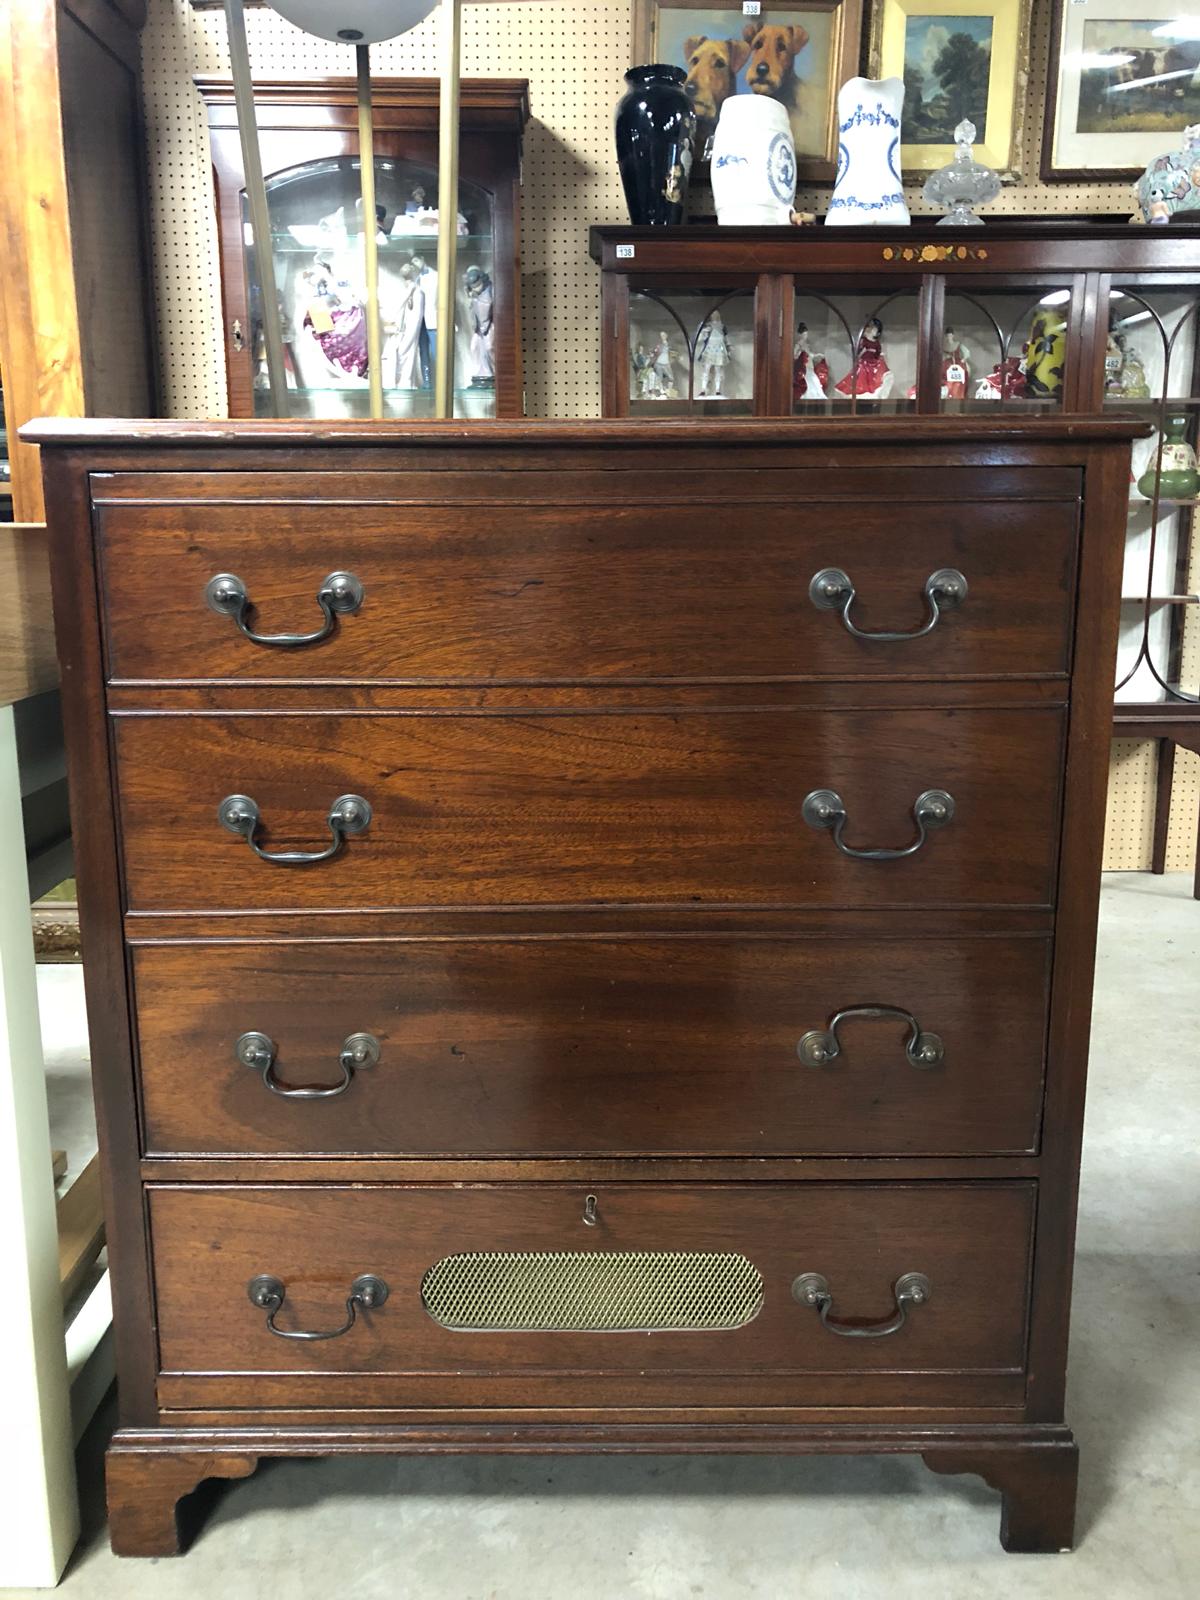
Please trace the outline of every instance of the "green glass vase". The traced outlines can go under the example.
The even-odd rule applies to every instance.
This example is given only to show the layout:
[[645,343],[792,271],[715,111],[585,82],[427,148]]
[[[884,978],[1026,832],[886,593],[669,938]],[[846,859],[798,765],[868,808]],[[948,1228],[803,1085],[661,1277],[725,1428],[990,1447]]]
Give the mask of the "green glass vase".
[[1185,437],[1188,420],[1187,415],[1172,415],[1165,419],[1160,453],[1152,457],[1150,465],[1138,480],[1137,488],[1148,499],[1153,499],[1157,490],[1160,500],[1193,500],[1200,494],[1200,478],[1194,449]]

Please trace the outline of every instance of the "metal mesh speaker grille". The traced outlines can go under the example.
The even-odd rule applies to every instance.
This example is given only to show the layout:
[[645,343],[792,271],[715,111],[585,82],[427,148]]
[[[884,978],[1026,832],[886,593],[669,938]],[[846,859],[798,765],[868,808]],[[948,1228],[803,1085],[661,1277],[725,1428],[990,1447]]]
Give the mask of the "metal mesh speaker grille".
[[422,1304],[434,1321],[453,1331],[696,1331],[740,1328],[755,1318],[764,1302],[761,1272],[742,1254],[705,1252],[570,1252],[467,1252],[443,1258],[427,1271],[421,1285]]

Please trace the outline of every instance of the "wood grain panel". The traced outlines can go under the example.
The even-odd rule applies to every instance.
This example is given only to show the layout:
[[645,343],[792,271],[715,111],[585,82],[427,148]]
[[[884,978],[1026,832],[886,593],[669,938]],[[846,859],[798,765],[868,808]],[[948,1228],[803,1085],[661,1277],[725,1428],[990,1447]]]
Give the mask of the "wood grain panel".
[[[657,1404],[656,1380],[677,1375],[762,1374],[764,1396],[799,1404],[804,1386],[778,1385],[780,1374],[1006,1373],[1023,1367],[1034,1192],[1033,1184],[697,1186],[597,1185],[597,1224],[584,1226],[582,1188],[549,1185],[460,1188],[161,1188],[149,1194],[163,1372],[293,1375],[273,1388],[276,1404],[319,1396],[321,1373],[447,1375],[481,1373],[637,1374],[641,1404]],[[744,1253],[764,1276],[764,1305],[743,1328],[710,1333],[456,1333],[434,1322],[421,1303],[422,1276],[441,1257],[466,1250],[552,1250],[731,1251]],[[866,1340],[836,1337],[790,1295],[792,1280],[803,1271],[819,1271],[831,1282],[837,1315],[866,1322],[881,1320],[894,1310],[893,1283],[915,1269],[931,1278],[933,1297],[893,1336]],[[314,1345],[272,1337],[246,1291],[252,1275],[271,1272],[288,1288],[278,1323],[289,1330],[338,1327],[351,1279],[369,1270],[389,1283],[390,1299],[343,1337]],[[904,1389],[893,1377],[881,1391],[864,1378],[860,1403]]]
[[0,706],[52,689],[58,681],[50,587],[49,544],[46,527],[41,524],[0,524],[0,593],[6,598],[0,620]]
[[[879,675],[916,676],[1061,674],[1067,670],[1078,508],[1073,501],[975,503],[968,518],[946,501],[841,503],[813,499],[742,505],[735,484],[726,478],[714,507],[647,496],[601,510],[585,505],[530,506],[217,504],[104,507],[100,513],[110,671],[120,679],[285,678],[469,680]],[[240,576],[255,606],[251,625],[260,633],[311,632],[322,622],[315,595],[334,569],[351,570],[367,588],[362,611],[341,619],[330,639],[295,650],[256,646],[204,604],[205,585],[218,572]],[[967,601],[921,639],[887,643],[853,639],[836,613],[814,609],[807,590],[814,573],[827,565],[845,569],[858,589],[852,619],[862,631],[912,631],[927,620],[926,580],[942,567],[960,569],[970,585]]]
[[[252,909],[387,905],[651,902],[870,905],[1049,904],[1056,848],[1062,714],[1051,711],[823,713],[707,712],[651,715],[405,716],[128,716],[115,719],[128,900],[131,909]],[[265,863],[216,821],[219,802],[233,792],[251,795],[261,808],[265,849],[314,850],[329,842],[326,814],[338,795],[360,793],[374,806],[374,821],[332,860],[294,868]],[[887,862],[852,860],[837,851],[831,834],[804,826],[800,806],[807,791],[836,788],[849,810],[849,844],[901,848],[914,839],[913,803],[926,788],[942,788],[954,795],[959,814],[912,857]]]
[[[459,940],[380,943],[140,947],[134,954],[146,1147],[150,1153],[478,1155],[671,1154],[1017,1154],[1037,1147],[1050,944],[1046,939],[874,940],[532,940]],[[918,1070],[905,1058],[906,1027],[894,1021],[846,1021],[839,1030],[841,1056],[822,1070],[801,1066],[796,1041],[844,1006],[874,1003],[901,1005],[946,1043],[944,1061]],[[284,1100],[236,1059],[236,1040],[250,1030],[266,1033],[278,1046],[276,1074],[284,1085],[332,1087],[342,1080],[338,1053],[345,1037],[366,1030],[381,1041],[382,1060],[334,1100]]]

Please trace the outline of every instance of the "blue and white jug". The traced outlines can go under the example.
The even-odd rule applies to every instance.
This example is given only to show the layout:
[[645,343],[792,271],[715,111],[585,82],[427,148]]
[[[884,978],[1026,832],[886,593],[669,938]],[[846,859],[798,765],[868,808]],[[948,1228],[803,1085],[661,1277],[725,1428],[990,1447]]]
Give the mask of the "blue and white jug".
[[911,219],[903,194],[900,170],[901,122],[904,88],[901,77],[877,80],[858,77],[848,80],[837,94],[838,148],[836,182],[825,225],[908,225]]

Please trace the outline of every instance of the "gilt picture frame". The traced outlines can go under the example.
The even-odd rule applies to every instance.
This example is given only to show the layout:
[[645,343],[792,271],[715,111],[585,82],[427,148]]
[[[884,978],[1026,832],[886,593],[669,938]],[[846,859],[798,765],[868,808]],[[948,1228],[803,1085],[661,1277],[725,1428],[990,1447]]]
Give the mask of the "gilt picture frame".
[[874,77],[901,77],[905,83],[901,154],[903,176],[916,181],[954,159],[954,127],[964,118],[976,125],[975,159],[994,169],[1006,183],[1021,177],[1029,67],[1031,0],[874,0],[868,39],[868,70]]
[[775,7],[763,4],[757,16],[749,14],[741,4],[708,4],[685,0],[634,0],[632,50],[635,65],[663,62],[684,68],[700,122],[697,159],[702,161],[723,101],[734,94],[761,92],[786,104],[796,144],[798,184],[833,184],[837,152],[836,97],[841,84],[859,72],[864,0],[804,0],[799,4]]
[[1042,144],[1041,177],[1046,182],[1109,181],[1138,178],[1152,159],[1182,145],[1184,127],[1200,121],[1200,4],[1186,7],[1173,0],[1054,0]]

